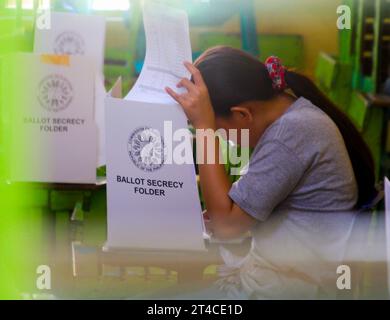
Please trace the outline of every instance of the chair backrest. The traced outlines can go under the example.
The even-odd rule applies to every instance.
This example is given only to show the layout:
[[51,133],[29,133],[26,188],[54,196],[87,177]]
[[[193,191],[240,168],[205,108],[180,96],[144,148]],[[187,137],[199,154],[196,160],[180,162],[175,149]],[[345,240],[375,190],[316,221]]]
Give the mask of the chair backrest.
[[384,182],[385,186],[385,220],[386,240],[386,255],[387,267],[387,278],[389,294],[390,296],[390,262],[389,264],[390,258],[390,181],[386,177]]

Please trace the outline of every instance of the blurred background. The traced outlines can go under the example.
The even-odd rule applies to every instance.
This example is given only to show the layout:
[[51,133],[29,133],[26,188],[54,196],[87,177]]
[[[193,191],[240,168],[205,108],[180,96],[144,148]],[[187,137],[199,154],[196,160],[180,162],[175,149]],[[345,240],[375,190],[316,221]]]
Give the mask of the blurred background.
[[[206,47],[218,44],[225,44],[244,48],[263,58],[272,53],[280,54],[285,61],[286,65],[300,69],[309,74],[313,74],[319,52],[323,51],[336,54],[338,49],[338,32],[336,26],[336,10],[341,1],[334,0],[322,1],[299,0],[294,2],[283,0],[268,1],[246,0],[186,0],[182,1],[164,1],[186,9],[190,17],[191,29],[191,39],[195,58]],[[3,0],[4,14],[17,15],[19,26],[25,28],[26,35],[25,44],[27,51],[32,44],[32,38],[27,35],[33,33],[33,22],[36,17],[33,8],[51,8],[55,10],[103,15],[107,17],[107,68],[106,76],[110,77],[114,71],[109,68],[110,63],[126,63],[129,71],[127,77],[135,77],[140,68],[145,51],[143,33],[138,1],[124,0],[109,1],[103,0],[60,1],[52,0],[21,0]],[[131,74],[133,65],[135,64],[135,73]]]
[[[318,85],[353,121],[368,143],[375,159],[378,181],[388,174],[390,164],[389,160],[390,142],[388,138],[390,113],[390,0],[180,0],[168,0],[163,2],[186,10],[189,16],[192,48],[194,59],[209,47],[222,44],[244,49],[263,60],[271,55],[278,55],[287,67],[301,72],[311,77]],[[3,261],[0,265],[0,286],[7,285],[9,293],[23,281],[27,292],[34,292],[34,283],[30,280],[36,278],[35,264],[31,261],[31,269],[17,268],[25,254],[26,242],[30,248],[35,244],[37,249],[29,261],[46,259],[42,249],[41,229],[45,223],[47,214],[55,215],[56,239],[61,257],[65,262],[65,272],[72,273],[70,242],[81,237],[90,250],[101,245],[105,239],[105,190],[87,194],[74,191],[61,191],[33,190],[5,188],[5,184],[1,184],[1,213],[4,218],[0,223],[0,249],[0,257]],[[120,75],[124,82],[123,92],[127,93],[141,71],[145,54],[145,41],[140,4],[137,0],[0,0],[0,56],[17,51],[33,52],[34,24],[43,10],[50,9],[54,11],[73,12],[106,16],[107,26],[104,73],[106,89],[110,88]],[[91,297],[107,294],[125,296],[130,294],[127,283],[119,284],[87,282],[76,282],[81,294]],[[142,271],[132,273],[139,275],[137,286],[145,287],[145,278],[148,286],[155,287],[149,280],[154,276],[165,284],[164,280],[174,281],[175,274],[167,274],[163,271]],[[6,142],[7,133],[1,127],[0,148],[1,161],[5,161],[4,146]],[[20,221],[29,221],[26,239],[16,235],[21,226]],[[106,273],[121,278],[129,271],[121,269],[110,270]],[[342,14],[346,16],[343,25],[351,28],[339,29],[336,23]],[[69,212],[74,213],[75,209],[81,217],[70,221]],[[0,98],[0,110],[7,104]],[[86,196],[91,207],[86,210],[85,205]],[[210,276],[216,272],[212,267],[208,269]],[[344,10],[338,13],[338,7],[345,4]],[[65,295],[71,291],[62,286]],[[3,75],[0,81],[7,82],[7,77]]]

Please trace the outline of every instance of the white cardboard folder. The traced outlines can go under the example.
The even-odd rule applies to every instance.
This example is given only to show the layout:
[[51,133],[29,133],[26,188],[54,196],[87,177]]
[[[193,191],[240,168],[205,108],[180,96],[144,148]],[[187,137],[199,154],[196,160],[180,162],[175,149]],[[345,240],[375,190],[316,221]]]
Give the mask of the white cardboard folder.
[[56,12],[52,12],[50,21],[51,25],[49,29],[42,29],[36,28],[34,42],[34,52],[40,54],[51,54],[77,56],[84,56],[93,61],[96,69],[95,90],[95,119],[97,124],[98,134],[98,166],[105,166],[105,152],[104,147],[105,141],[104,132],[105,134],[104,121],[104,100],[106,93],[104,86],[104,78],[103,74],[104,60],[105,42],[106,22],[104,16]]
[[9,123],[12,131],[12,140],[10,146],[10,154],[12,161],[10,168],[10,180],[16,182],[75,183],[87,184],[96,182],[97,148],[97,129],[94,117],[94,88],[95,70],[91,62],[86,57],[69,57],[47,56],[23,53],[7,57],[5,72],[11,88],[19,88],[18,92],[11,90],[4,93],[14,109],[10,111]]
[[[106,100],[106,139],[107,161],[107,194],[108,216],[108,240],[105,248],[161,249],[178,250],[205,250],[203,235],[204,228],[196,180],[194,164],[163,164],[150,170],[138,164],[131,156],[133,140],[143,128],[151,128],[163,134],[165,120],[172,121],[174,131],[180,128],[187,128],[187,120],[180,106],[174,104],[170,105],[124,100],[110,96]],[[181,183],[181,187],[177,188],[148,186],[153,181],[160,181]],[[150,195],[140,194],[135,188],[155,189],[162,190],[163,195]],[[144,184],[136,184],[143,180]],[[116,88],[113,93],[120,91]]]
[[89,57],[93,62],[100,73],[103,73],[104,59],[105,35],[106,22],[103,16],[56,12],[52,12],[50,22],[51,24],[49,29],[36,29],[34,43],[34,52],[42,54],[72,55]]

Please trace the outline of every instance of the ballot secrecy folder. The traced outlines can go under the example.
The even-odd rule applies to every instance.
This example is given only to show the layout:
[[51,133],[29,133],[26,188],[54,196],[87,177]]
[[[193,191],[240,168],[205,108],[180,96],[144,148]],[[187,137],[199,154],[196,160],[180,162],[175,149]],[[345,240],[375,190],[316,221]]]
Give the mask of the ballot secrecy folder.
[[106,25],[104,16],[57,12],[51,12],[50,17],[50,28],[36,28],[34,36],[34,53],[47,54],[85,56],[92,60],[98,71],[103,72],[104,60],[105,39]]
[[58,55],[81,56],[86,57],[93,62],[96,70],[95,89],[95,102],[94,115],[98,130],[98,166],[105,166],[105,152],[104,148],[105,144],[104,111],[104,100],[106,93],[104,86],[104,78],[103,74],[106,30],[106,22],[105,17],[97,15],[90,15],[74,13],[55,12],[51,12],[50,17],[50,28],[36,28],[34,36],[34,52],[38,54],[53,54]]
[[[176,164],[164,163],[164,144],[168,142],[158,137],[164,130],[164,121],[171,121],[173,131],[187,127],[187,120],[179,105],[132,101],[110,97],[106,99],[107,179],[108,239],[106,247],[111,248],[198,250],[204,249],[202,214],[196,180],[195,170],[192,164]],[[153,162],[153,157],[163,160]],[[177,143],[173,143],[172,148],[176,147]]]
[[[18,53],[4,58],[3,64],[4,68],[2,74],[4,87],[1,94],[5,97],[4,104],[7,115],[7,127],[11,131],[11,141],[9,148],[11,162],[9,176],[11,182],[69,183],[80,184],[96,184],[97,148],[97,129],[94,117],[94,84],[95,74],[93,66],[87,58],[72,56],[39,55],[30,53]],[[20,88],[17,92],[14,88]]]
[[[125,99],[120,98],[120,83],[117,83],[106,99],[106,140],[107,162],[107,242],[104,249],[144,249],[187,250],[200,251],[205,250],[204,237],[204,226],[196,179],[194,163],[178,164],[173,161],[167,162],[166,146],[171,143],[171,151],[181,142],[169,141],[165,131],[164,122],[170,123],[172,132],[181,129],[188,130],[188,121],[180,106],[171,99],[164,91],[164,86],[174,86],[181,78],[190,76],[181,62],[191,60],[191,49],[189,39],[188,19],[185,12],[148,2],[143,9],[147,46],[147,51],[144,66],[139,79]],[[188,149],[192,151],[191,139],[187,139]]]

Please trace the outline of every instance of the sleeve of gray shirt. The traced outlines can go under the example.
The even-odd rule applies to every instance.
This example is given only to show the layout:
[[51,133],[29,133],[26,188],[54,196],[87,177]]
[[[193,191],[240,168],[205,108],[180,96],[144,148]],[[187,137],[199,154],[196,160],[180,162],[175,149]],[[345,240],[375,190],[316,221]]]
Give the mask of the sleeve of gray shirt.
[[303,175],[305,170],[302,163],[293,151],[279,141],[273,140],[262,145],[251,157],[246,174],[241,177],[232,187],[229,193],[230,198],[244,211],[259,221],[265,221],[278,204],[282,202],[294,189]]

